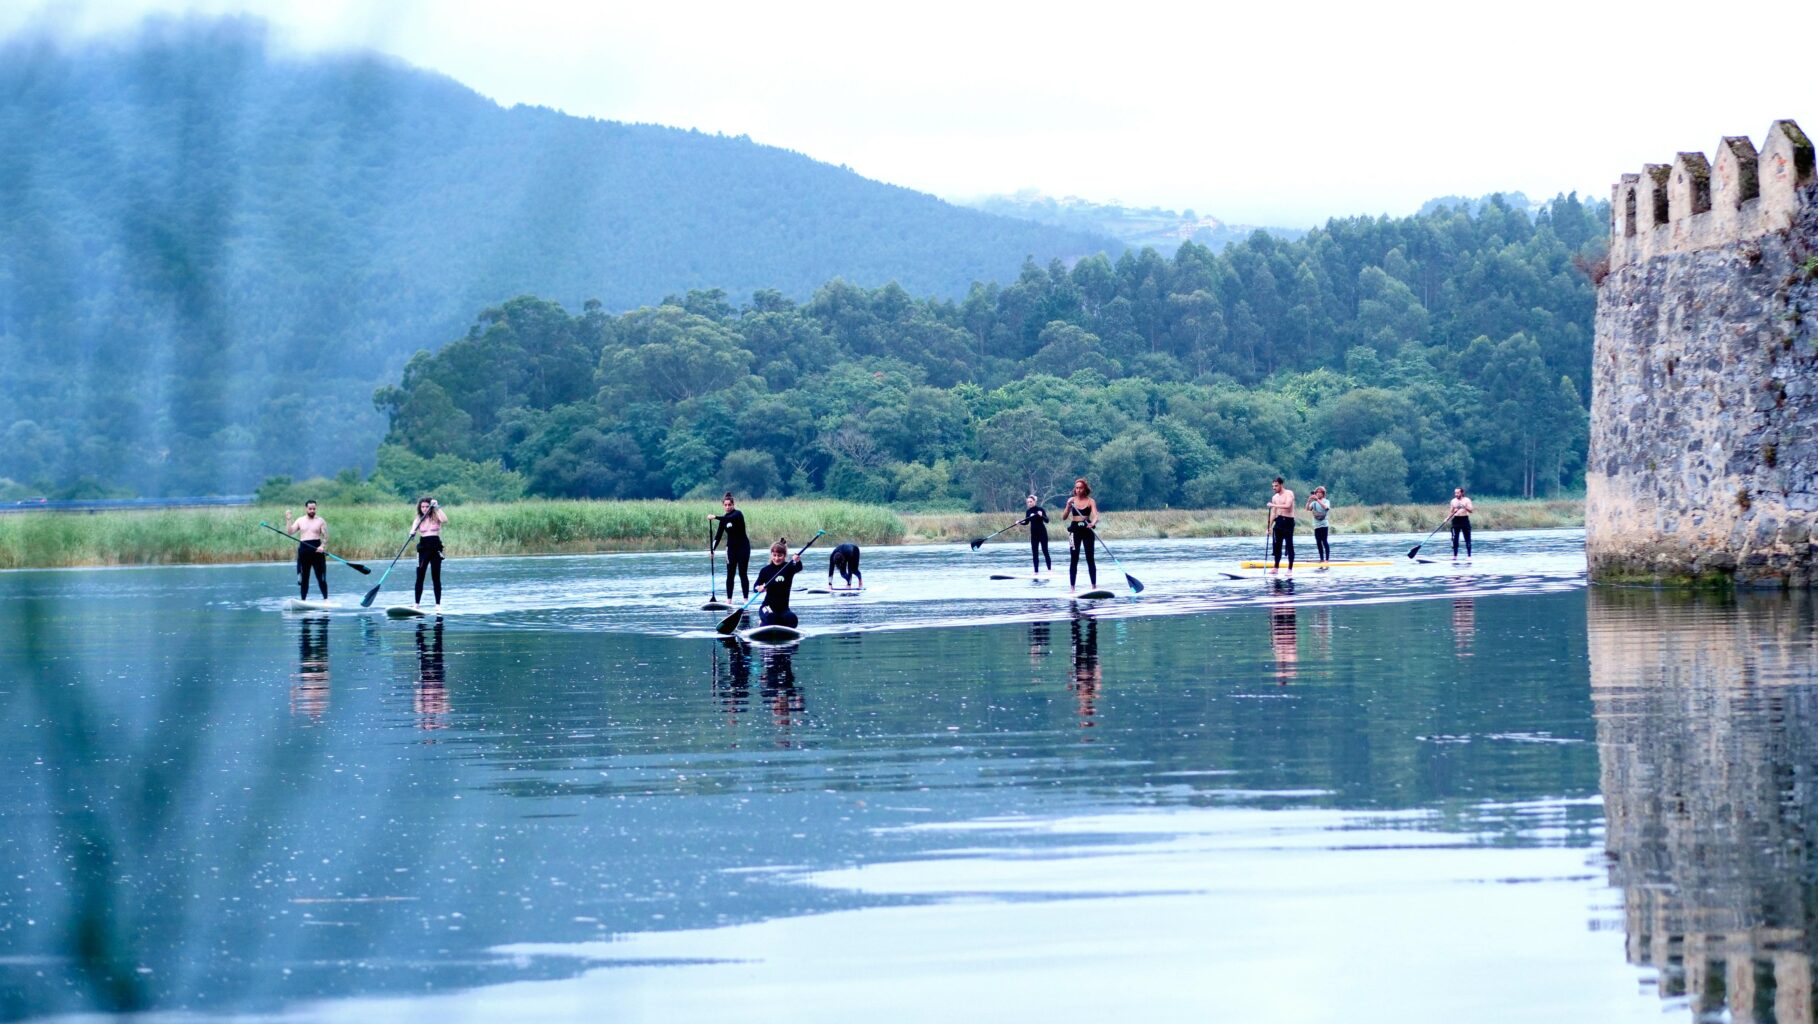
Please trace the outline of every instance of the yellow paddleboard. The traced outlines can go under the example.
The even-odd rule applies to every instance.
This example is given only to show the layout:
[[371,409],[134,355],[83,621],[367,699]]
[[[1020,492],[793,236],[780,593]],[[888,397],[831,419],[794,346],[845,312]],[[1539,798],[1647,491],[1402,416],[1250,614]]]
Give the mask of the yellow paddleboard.
[[[1393,561],[1358,561],[1311,562],[1301,561],[1296,563],[1296,567],[1344,567],[1387,566],[1399,564]],[[1275,565],[1273,561],[1246,561],[1241,563],[1240,567],[1247,569],[1258,569],[1271,568]]]

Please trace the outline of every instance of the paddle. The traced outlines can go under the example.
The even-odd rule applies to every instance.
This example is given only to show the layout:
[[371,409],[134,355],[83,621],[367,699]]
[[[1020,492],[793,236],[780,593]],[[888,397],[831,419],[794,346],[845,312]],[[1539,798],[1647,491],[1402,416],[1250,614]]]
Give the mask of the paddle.
[[[1110,555],[1119,570],[1123,572],[1123,567],[1109,547],[1103,541],[1089,525],[1086,529],[1091,532],[1096,543]],[[1141,593],[1145,588],[1144,584],[1134,576],[1124,571],[1127,582],[1132,592]]]
[[723,610],[732,606],[717,599],[717,571],[714,558],[716,546],[713,536],[714,529],[709,527],[710,541],[709,553],[710,559],[710,586],[709,601],[702,606],[702,610]]
[[[342,563],[362,574],[370,574],[371,570],[363,564],[352,562],[330,552],[322,551],[321,553]],[[260,521],[259,525],[294,542],[296,538],[264,521]]]
[[986,537],[976,538],[970,541],[970,545],[972,550],[976,551],[986,542],[1007,531],[1026,524],[1028,520],[1024,519],[1010,525]]
[[1415,558],[1423,545],[1427,542],[1431,540],[1433,536],[1449,522],[1454,515],[1450,514],[1419,543],[1412,547],[1408,553],[1407,557],[1411,559]]
[[376,585],[367,592],[360,603],[362,607],[371,607],[386,579],[416,534],[426,516],[420,515],[406,539]]
[[[756,587],[746,601],[716,626],[716,632],[722,635],[729,635],[736,631],[738,625],[747,607],[764,592],[762,587]],[[817,532],[811,540],[796,552],[795,558],[799,560],[802,554],[824,535],[826,531],[822,530]]]

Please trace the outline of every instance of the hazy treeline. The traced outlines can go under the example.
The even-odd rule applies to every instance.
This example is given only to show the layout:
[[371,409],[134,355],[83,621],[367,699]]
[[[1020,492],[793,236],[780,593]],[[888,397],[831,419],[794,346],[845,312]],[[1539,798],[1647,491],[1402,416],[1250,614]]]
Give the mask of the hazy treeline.
[[457,335],[477,310],[525,292],[626,310],[682,288],[723,287],[741,295],[766,287],[803,298],[831,277],[959,297],[973,280],[1010,278],[1025,253],[1075,257],[1114,244],[1099,236],[987,215],[742,138],[578,118],[531,107],[505,109],[450,79],[371,54],[299,56],[269,45],[262,25],[250,20],[156,22],[133,38],[68,44],[23,37],[0,44],[0,475],[49,494],[247,492],[265,475],[322,473],[368,462],[385,426],[369,400],[415,350]]
[[1474,214],[1451,206],[1412,218],[1336,220],[1292,243],[1260,234],[1221,253],[1187,243],[1170,260],[1152,251],[1025,267],[1009,285],[976,285],[962,301],[915,297],[896,284],[869,290],[835,280],[799,304],[770,289],[735,307],[720,291],[694,292],[616,317],[594,304],[577,315],[528,296],[483,313],[466,337],[412,359],[398,384],[376,395],[393,426],[377,459],[381,474],[406,491],[452,485],[476,498],[513,492],[576,497],[700,496],[726,485],[751,496],[824,494],[856,500],[1008,507],[1029,487],[1052,493],[1076,472],[1092,475],[1114,508],[1255,504],[1273,474],[1328,483],[1340,502],[1389,502],[1444,493],[1461,482],[1488,493],[1530,496],[1575,487],[1581,475],[1593,291],[1572,260],[1604,235],[1605,209],[1562,196],[1533,218],[1492,200]]

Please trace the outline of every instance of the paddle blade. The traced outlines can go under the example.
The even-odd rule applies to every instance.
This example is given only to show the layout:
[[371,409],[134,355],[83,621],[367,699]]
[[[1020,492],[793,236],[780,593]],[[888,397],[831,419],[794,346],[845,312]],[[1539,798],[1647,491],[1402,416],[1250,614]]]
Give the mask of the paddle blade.
[[975,551],[979,549],[986,540],[986,538],[976,538],[970,541],[971,549]]
[[371,569],[364,564],[351,562],[344,563],[362,575],[371,575]]
[[1133,593],[1140,593],[1145,589],[1145,585],[1141,581],[1129,574],[1125,573],[1126,579],[1129,586]]
[[1411,559],[1415,559],[1423,544],[1417,544],[1409,550],[1407,557]]
[[722,635],[731,635],[736,631],[744,613],[744,608],[739,608],[716,625],[716,632]]
[[360,602],[361,607],[371,607],[381,588],[376,585],[368,591]]
[[1227,572],[1220,572],[1220,575],[1231,580],[1239,580],[1250,579],[1251,577],[1241,575]]

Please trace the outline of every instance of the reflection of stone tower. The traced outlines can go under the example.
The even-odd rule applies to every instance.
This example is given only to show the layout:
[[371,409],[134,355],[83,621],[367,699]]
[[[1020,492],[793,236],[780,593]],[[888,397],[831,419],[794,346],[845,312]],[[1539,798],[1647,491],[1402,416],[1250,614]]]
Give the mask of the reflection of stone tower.
[[1728,1009],[1733,1022],[1812,1021],[1818,867],[1807,836],[1818,823],[1818,650],[1811,597],[1759,596],[1727,601],[1645,592],[1592,591],[1589,607],[1589,649],[1612,884],[1624,891],[1628,957],[1633,963],[1657,969],[1662,997],[1687,996],[1697,1014]]

